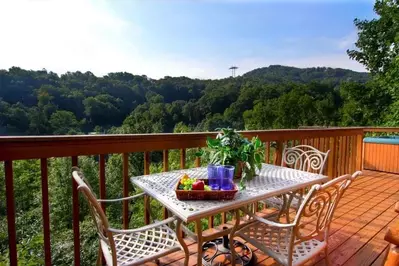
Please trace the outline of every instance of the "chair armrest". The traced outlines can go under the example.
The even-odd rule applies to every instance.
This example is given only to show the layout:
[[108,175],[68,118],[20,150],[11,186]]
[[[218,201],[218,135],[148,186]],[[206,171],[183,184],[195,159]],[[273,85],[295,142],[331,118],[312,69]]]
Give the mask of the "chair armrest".
[[162,221],[161,221],[148,225],[135,229],[122,229],[108,228],[109,231],[113,233],[122,234],[127,234],[139,232],[148,230],[153,228],[162,226],[175,221],[177,220],[177,218],[173,216],[174,217],[171,217]]
[[260,217],[250,212],[245,208],[241,208],[242,211],[255,220],[273,227],[284,228],[288,228],[293,227],[296,225],[292,223],[288,224],[285,224],[271,221]]
[[128,200],[134,199],[145,195],[146,193],[142,192],[144,193],[139,193],[139,194],[127,197],[122,198],[110,199],[97,199],[98,202],[110,203],[123,201]]

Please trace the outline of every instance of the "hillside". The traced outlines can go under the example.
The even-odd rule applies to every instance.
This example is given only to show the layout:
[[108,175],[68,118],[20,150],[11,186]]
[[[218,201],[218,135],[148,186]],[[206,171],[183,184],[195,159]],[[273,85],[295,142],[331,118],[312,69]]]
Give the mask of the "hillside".
[[306,83],[314,81],[317,82],[329,82],[338,83],[343,81],[347,81],[364,82],[368,81],[370,77],[368,73],[364,72],[356,72],[351,70],[338,68],[328,68],[324,67],[310,68],[300,68],[277,65],[271,65],[268,67],[264,67],[255,69],[244,74],[243,77],[248,78],[259,79],[265,82],[277,83],[290,81],[295,82],[299,82]]
[[[99,78],[90,72],[70,72],[60,75],[46,70],[34,71],[14,67],[7,70],[0,70],[0,134],[6,135],[47,134],[74,134],[94,131],[114,133],[123,132],[128,133],[173,132],[176,127],[187,126],[189,130],[204,131],[223,126],[230,126],[238,129],[285,128],[306,125],[350,125],[378,123],[380,114],[391,99],[383,93],[379,95],[381,104],[373,106],[375,96],[369,102],[367,91],[376,91],[365,83],[369,74],[340,69],[322,68],[303,69],[281,66],[271,66],[251,71],[239,77],[214,80],[201,80],[184,77],[167,77],[157,80],[124,72],[112,73]],[[361,114],[364,103],[368,103],[367,114]]]

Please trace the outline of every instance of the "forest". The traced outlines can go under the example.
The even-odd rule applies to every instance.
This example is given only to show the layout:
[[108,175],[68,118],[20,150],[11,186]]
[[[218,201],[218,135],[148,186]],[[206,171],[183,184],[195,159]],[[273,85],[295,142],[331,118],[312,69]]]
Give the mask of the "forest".
[[0,131],[2,135],[35,135],[86,134],[91,132],[106,133],[142,133],[173,132],[176,125],[184,125],[193,131],[212,131],[216,128],[229,126],[238,129],[294,128],[302,125],[339,126],[366,125],[377,125],[386,122],[384,115],[387,107],[393,102],[388,92],[378,90],[372,83],[368,73],[359,73],[348,70],[327,68],[314,68],[300,69],[292,67],[275,65],[251,71],[239,77],[214,80],[202,80],[183,77],[167,77],[157,80],[128,73],[110,73],[103,77],[97,77],[90,72],[73,72],[60,75],[46,70],[34,71],[15,67],[0,71]]
[[[360,73],[349,70],[322,67],[302,69],[288,66],[274,65],[253,70],[240,76],[214,80],[203,80],[184,77],[165,77],[158,80],[125,72],[111,73],[100,78],[89,72],[69,72],[60,75],[48,70],[26,70],[16,66],[0,71],[0,135],[47,135],[144,133],[210,131],[223,127],[230,127],[240,130],[283,128],[296,128],[302,126],[399,126],[399,2],[395,0],[377,0],[374,7],[377,18],[370,20],[355,19],[354,23],[358,30],[358,38],[355,50],[347,50],[348,56],[364,65],[368,72]],[[25,160],[13,162],[18,249],[18,258],[20,265],[44,265],[41,201],[40,160]],[[73,237],[71,216],[72,210],[70,177],[71,161],[67,158],[51,158],[49,162],[49,185],[52,265],[73,265]],[[98,240],[89,217],[87,207],[81,198],[80,207],[82,265],[92,265],[96,258],[98,249]],[[106,189],[108,198],[122,197],[122,161],[120,155],[108,155],[106,159]],[[8,265],[8,238],[3,164],[0,164],[0,238],[0,265]],[[94,190],[98,192],[98,156],[81,156],[78,162]],[[139,201],[130,206],[130,226],[143,225],[143,202]],[[129,154],[129,175],[142,175],[143,153]],[[112,225],[121,225],[122,206],[113,206],[106,209]],[[161,171],[161,154],[153,152],[151,156],[151,172]],[[170,170],[177,169],[179,165],[179,151],[171,151],[169,155]],[[187,151],[187,162],[194,162],[194,151]],[[153,208],[161,210],[155,202]]]

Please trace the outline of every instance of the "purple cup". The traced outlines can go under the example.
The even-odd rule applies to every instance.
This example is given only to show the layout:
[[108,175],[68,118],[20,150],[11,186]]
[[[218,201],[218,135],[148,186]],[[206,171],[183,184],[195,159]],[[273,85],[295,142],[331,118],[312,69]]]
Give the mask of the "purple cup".
[[207,168],[208,172],[208,176],[209,186],[210,186],[212,190],[219,190],[221,185],[221,181],[218,169],[219,167],[219,166],[211,164],[209,164]]
[[235,167],[234,166],[226,165],[224,166],[220,166],[219,171],[219,172],[221,175],[221,189],[224,190],[232,190],[233,188],[233,180],[235,169]]

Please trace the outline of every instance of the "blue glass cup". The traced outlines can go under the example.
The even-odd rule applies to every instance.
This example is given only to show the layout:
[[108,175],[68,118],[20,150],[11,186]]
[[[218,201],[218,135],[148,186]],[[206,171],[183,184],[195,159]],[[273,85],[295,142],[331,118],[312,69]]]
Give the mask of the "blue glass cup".
[[233,188],[233,180],[235,169],[235,167],[234,166],[226,165],[224,166],[220,166],[219,171],[220,176],[221,180],[221,189],[224,190],[232,190]]
[[208,172],[208,176],[209,186],[210,186],[212,190],[219,190],[221,185],[219,172],[218,170],[219,166],[211,164],[209,164],[207,168]]

